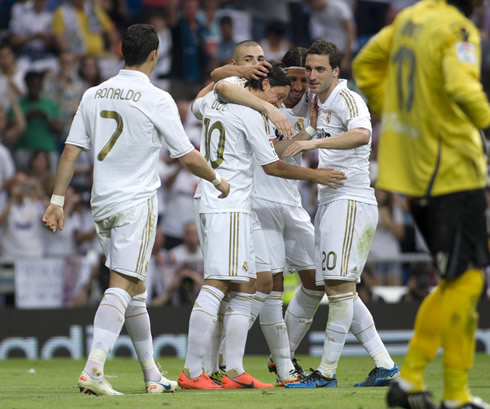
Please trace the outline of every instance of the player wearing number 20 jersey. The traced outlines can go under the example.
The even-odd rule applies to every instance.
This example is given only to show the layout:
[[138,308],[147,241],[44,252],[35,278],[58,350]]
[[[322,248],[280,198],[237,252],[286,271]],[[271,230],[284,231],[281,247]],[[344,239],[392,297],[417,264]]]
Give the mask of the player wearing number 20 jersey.
[[101,220],[148,200],[160,185],[160,180],[157,173],[157,164],[163,137],[168,146],[172,158],[179,158],[192,151],[193,147],[185,133],[174,101],[168,93],[152,85],[147,75],[138,71],[122,69],[116,76],[85,92],[76,114],[66,143],[93,150],[94,156],[94,181],[92,189],[91,205],[93,216],[96,221]]

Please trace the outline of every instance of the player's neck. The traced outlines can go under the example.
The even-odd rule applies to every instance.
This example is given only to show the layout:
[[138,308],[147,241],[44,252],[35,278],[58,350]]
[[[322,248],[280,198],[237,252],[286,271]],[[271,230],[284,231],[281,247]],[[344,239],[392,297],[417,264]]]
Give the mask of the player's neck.
[[339,83],[339,81],[337,77],[332,83],[328,89],[322,92],[317,94],[319,102],[322,104],[327,100],[330,95]]
[[141,72],[145,74],[149,77],[152,71],[152,69],[149,65],[145,64],[138,66],[124,66],[125,71],[126,70],[130,70],[137,71]]

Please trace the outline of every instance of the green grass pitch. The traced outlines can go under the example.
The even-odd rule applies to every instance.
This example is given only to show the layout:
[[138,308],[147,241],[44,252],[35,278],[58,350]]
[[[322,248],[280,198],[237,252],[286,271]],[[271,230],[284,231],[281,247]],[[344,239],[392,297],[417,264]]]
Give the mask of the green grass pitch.
[[[265,390],[239,390],[201,391],[179,390],[172,394],[148,395],[144,393],[144,386],[138,362],[130,359],[119,358],[106,362],[106,372],[115,389],[123,392],[125,396],[108,396],[98,397],[81,394],[76,386],[77,378],[82,369],[84,361],[64,359],[30,361],[23,359],[11,359],[0,362],[0,409],[67,409],[86,408],[121,409],[147,409],[151,408],[174,409],[235,409],[246,408],[259,409],[263,408],[274,409],[377,409],[386,407],[385,398],[386,388],[352,388],[353,384],[364,379],[372,368],[372,361],[367,357],[344,357],[340,360],[337,375],[339,383],[337,388],[295,390],[280,388]],[[475,364],[469,378],[470,386],[474,395],[490,402],[490,355],[478,354],[475,358]],[[267,356],[246,356],[244,361],[246,370],[262,381],[274,383],[274,377],[266,368]],[[426,383],[437,399],[441,399],[442,389],[442,366],[441,357],[437,357],[428,367],[426,373]],[[174,358],[162,358],[158,359],[164,370],[168,371],[167,377],[176,380],[184,361]],[[317,367],[319,359],[300,355],[300,363],[304,368]],[[399,365],[403,363],[403,357],[395,357]]]

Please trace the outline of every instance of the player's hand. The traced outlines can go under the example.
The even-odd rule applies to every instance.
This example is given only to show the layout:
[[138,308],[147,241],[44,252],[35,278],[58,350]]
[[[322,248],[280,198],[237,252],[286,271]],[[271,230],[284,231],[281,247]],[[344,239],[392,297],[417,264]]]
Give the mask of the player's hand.
[[315,169],[316,176],[314,182],[325,185],[333,189],[337,189],[339,187],[344,186],[342,181],[346,179],[345,173],[328,168],[322,168],[320,169]]
[[314,140],[310,140],[308,141],[296,141],[287,147],[283,153],[282,157],[292,157],[298,154],[298,153],[307,151],[315,149]]
[[267,76],[272,65],[265,61],[263,61],[258,64],[250,65],[245,65],[241,66],[242,77],[247,79],[251,79],[258,80],[262,77],[266,77]]
[[230,191],[230,186],[228,182],[225,178],[221,177],[221,181],[218,185],[214,186],[221,192],[221,195],[217,197],[219,198],[225,198],[229,195]]
[[63,209],[60,205],[50,204],[46,210],[42,218],[43,223],[48,230],[55,233],[57,229],[62,230],[64,223],[64,214]]
[[294,135],[294,131],[287,117],[278,110],[277,108],[270,104],[271,106],[267,113],[268,118],[272,121],[277,130],[278,134],[283,136],[286,139],[291,139]]

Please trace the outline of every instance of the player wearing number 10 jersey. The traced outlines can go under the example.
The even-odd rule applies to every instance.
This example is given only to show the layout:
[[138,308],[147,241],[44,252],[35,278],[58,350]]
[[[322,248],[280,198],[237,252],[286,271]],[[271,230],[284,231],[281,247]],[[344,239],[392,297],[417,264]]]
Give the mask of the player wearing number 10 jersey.
[[157,173],[157,163],[162,141],[166,141],[172,157],[177,158],[193,173],[213,183],[224,198],[230,192],[226,179],[221,179],[192,146],[184,132],[175,103],[169,95],[153,86],[148,79],[158,60],[158,37],[155,28],[149,25],[138,24],[128,27],[121,44],[126,66],[119,74],[98,86],[86,91],[75,116],[58,169],[51,203],[43,217],[44,225],[53,232],[63,227],[63,211],[64,195],[74,172],[75,164],[82,150],[92,150],[94,157],[94,179],[91,202],[98,237],[106,257],[106,264],[110,271],[110,283],[95,315],[93,341],[88,360],[77,382],[81,392],[98,395],[120,395],[104,377],[104,364],[116,341],[123,324],[125,323],[142,367],[147,393],[168,392],[176,389],[177,383],[162,376],[154,361],[149,317],[146,308],[146,290],[144,282],[155,235],[157,219],[156,189],[161,185]]

